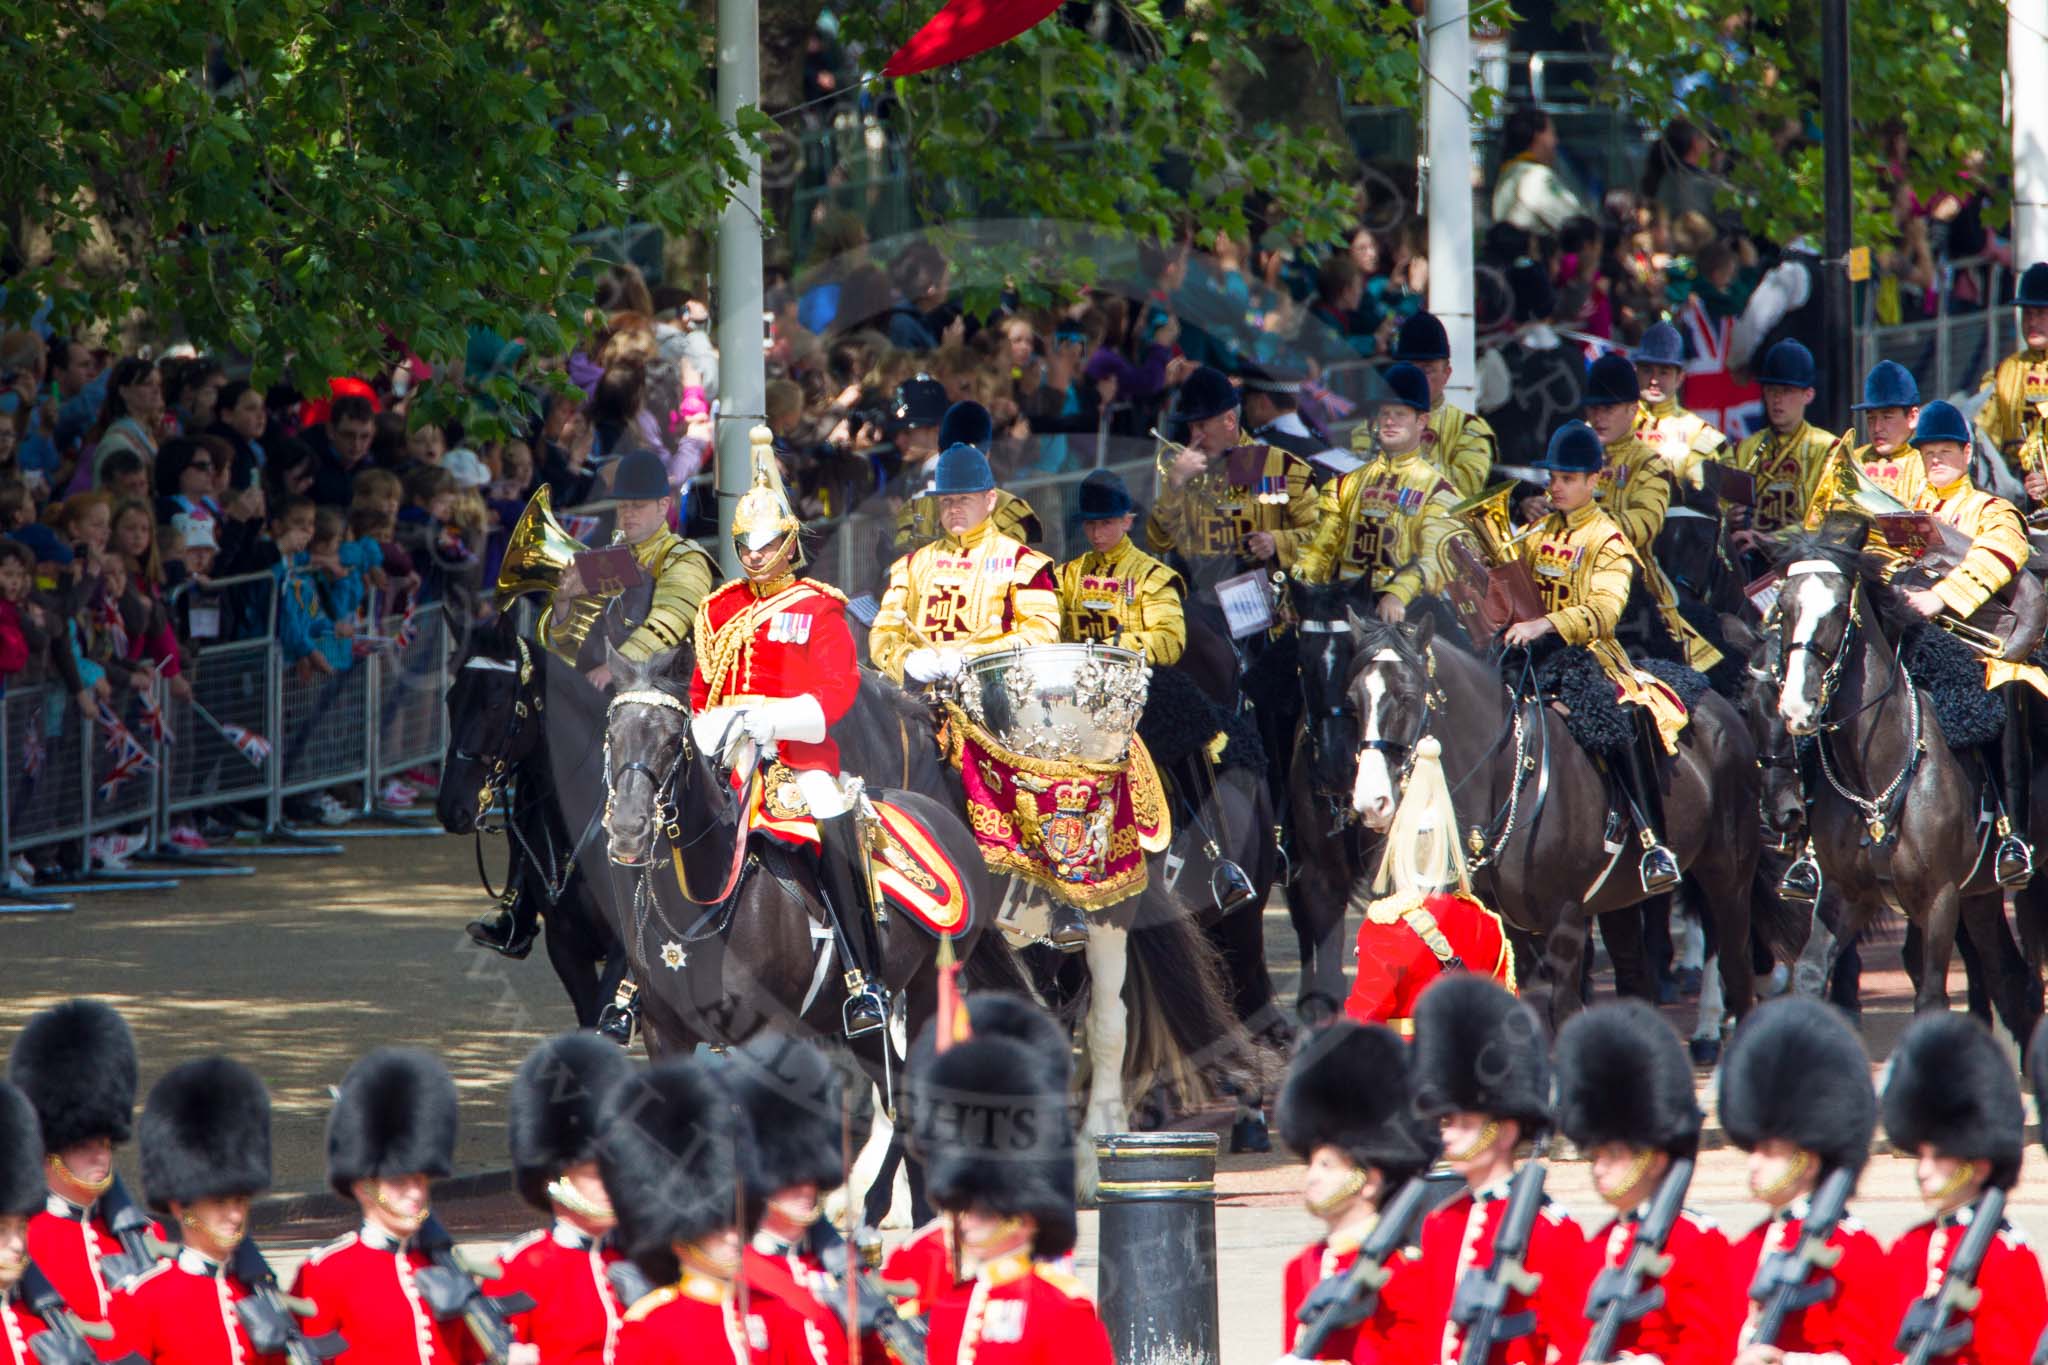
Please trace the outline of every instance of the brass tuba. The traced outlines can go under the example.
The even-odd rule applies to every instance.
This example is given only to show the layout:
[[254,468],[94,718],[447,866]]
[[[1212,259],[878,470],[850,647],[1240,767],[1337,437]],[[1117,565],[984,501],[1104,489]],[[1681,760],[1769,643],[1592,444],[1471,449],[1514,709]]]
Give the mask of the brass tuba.
[[535,492],[510,535],[495,588],[495,602],[501,612],[520,596],[533,592],[552,593],[577,554],[587,548],[561,525],[552,512],[550,487],[544,482]]
[[1437,580],[1474,642],[1482,647],[1507,626],[1544,615],[1541,594],[1519,552],[1519,541],[1536,530],[1535,526],[1516,532],[1509,504],[1516,485],[1507,480],[1458,504],[1452,511],[1460,528],[1442,537],[1437,543]]

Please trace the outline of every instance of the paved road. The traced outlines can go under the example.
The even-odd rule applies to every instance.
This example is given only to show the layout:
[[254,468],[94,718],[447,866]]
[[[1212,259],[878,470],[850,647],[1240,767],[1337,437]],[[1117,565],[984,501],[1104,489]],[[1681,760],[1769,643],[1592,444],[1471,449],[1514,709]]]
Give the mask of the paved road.
[[[327,1091],[354,1057],[375,1044],[401,1043],[432,1047],[448,1060],[464,1103],[457,1170],[472,1172],[503,1166],[503,1079],[535,1041],[572,1021],[541,953],[523,963],[507,963],[471,947],[460,926],[482,905],[470,842],[449,837],[352,841],[341,858],[258,859],[253,877],[189,881],[171,893],[118,893],[81,899],[75,914],[53,918],[0,917],[0,954],[9,988],[0,1005],[0,1039],[9,1039],[27,1014],[73,994],[93,994],[123,1009],[138,1030],[145,1087],[171,1064],[218,1049],[249,1060],[270,1084],[276,1105],[277,1189],[293,1193],[321,1189]],[[1218,1226],[1225,1361],[1262,1362],[1277,1354],[1280,1267],[1317,1226],[1298,1207],[1300,1168],[1277,1155],[1223,1159]],[[1908,1163],[1880,1155],[1865,1181],[1858,1212],[1883,1235],[1894,1234],[1916,1218]],[[1739,1231],[1753,1221],[1739,1152],[1711,1151],[1702,1159],[1694,1203]],[[485,1194],[442,1202],[450,1225],[481,1249],[519,1232],[533,1215],[509,1196]],[[1902,972],[1866,975],[1866,1020],[1874,1054],[1882,1056],[1909,1005]],[[347,1224],[315,1205],[267,1236],[285,1265]],[[1586,1222],[1605,1221],[1582,1164],[1561,1162],[1551,1186]],[[2018,1192],[2016,1218],[2048,1233],[2048,1180],[2036,1176]],[[1293,937],[1278,909],[1268,912],[1270,959],[1284,976],[1294,965]],[[1084,1214],[1079,1269],[1093,1277],[1095,1219]],[[1881,945],[1865,953],[1869,962],[1896,962],[1896,947]],[[1194,1119],[1221,1127],[1221,1113]]]

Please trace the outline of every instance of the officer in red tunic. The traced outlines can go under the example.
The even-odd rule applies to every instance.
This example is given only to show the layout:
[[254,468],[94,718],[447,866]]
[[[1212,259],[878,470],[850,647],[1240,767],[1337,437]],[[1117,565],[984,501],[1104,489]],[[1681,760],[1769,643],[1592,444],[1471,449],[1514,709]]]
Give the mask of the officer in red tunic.
[[925,1158],[932,1202],[954,1218],[963,1281],[930,1308],[927,1365],[1109,1365],[1113,1358],[1107,1332],[1078,1280],[1049,1263],[1072,1252],[1076,1238],[1074,1137],[1067,1102],[1063,1053],[1050,1059],[1013,1037],[977,1035],[920,1058],[913,1084],[916,1140]]
[[[1459,1282],[1490,1267],[1521,1142],[1539,1139],[1549,1128],[1551,1076],[1543,1028],[1535,1014],[1498,985],[1475,975],[1457,972],[1438,981],[1420,999],[1411,1076],[1419,1115],[1439,1121],[1446,1163],[1465,1180],[1466,1191],[1425,1218],[1421,1236],[1422,1263],[1436,1339],[1430,1359],[1456,1365],[1465,1351],[1464,1330],[1452,1314]],[[1547,1197],[1531,1229],[1525,1266],[1542,1277],[1533,1294],[1510,1293],[1507,1313],[1534,1312],[1531,1333],[1494,1346],[1489,1365],[1543,1365],[1554,1353],[1573,1360],[1584,1329],[1586,1242],[1584,1234],[1563,1207]]]
[[[304,1325],[311,1336],[337,1331],[350,1346],[337,1360],[354,1365],[450,1365],[481,1359],[481,1351],[460,1321],[437,1322],[419,1277],[432,1262],[414,1238],[430,1214],[429,1180],[450,1175],[459,1110],[453,1082],[438,1058],[416,1049],[380,1048],[367,1054],[345,1075],[327,1127],[328,1179],[336,1194],[357,1204],[363,1217],[359,1229],[313,1252],[299,1268],[292,1294],[312,1300],[318,1310]],[[532,1362],[531,1348],[521,1346],[521,1359]]]
[[44,1147],[35,1112],[25,1097],[12,1084],[0,1079],[0,1365],[35,1365],[30,1339],[45,1330],[45,1325],[22,1301],[21,1281],[29,1268],[27,1233],[29,1219],[43,1208],[47,1195],[42,1166]]
[[1729,1296],[1722,1312],[1742,1323],[1735,1365],[1873,1365],[1898,1358],[1889,1349],[1897,1322],[1889,1268],[1878,1240],[1853,1217],[1845,1217],[1825,1244],[1841,1257],[1828,1271],[1836,1285],[1831,1297],[1792,1314],[1775,1345],[1754,1342],[1758,1308],[1747,1296],[1764,1255],[1796,1247],[1813,1191],[1837,1167],[1861,1172],[1877,1117],[1869,1061],[1856,1034],[1839,1012],[1817,1000],[1789,996],[1758,1007],[1739,1026],[1721,1068],[1718,1112],[1728,1139],[1747,1151],[1750,1192],[1767,1206],[1770,1215],[1732,1246]]
[[145,1195],[151,1207],[176,1219],[182,1245],[174,1259],[163,1261],[114,1292],[109,1312],[117,1349],[157,1365],[284,1365],[283,1353],[259,1353],[236,1307],[254,1292],[229,1265],[247,1234],[251,1198],[269,1187],[271,1178],[270,1101],[262,1082],[247,1066],[217,1055],[173,1067],[150,1091],[140,1119],[139,1143]]
[[[1917,1184],[1934,1217],[1901,1233],[1890,1249],[1901,1318],[1916,1300],[1935,1295],[1973,1220],[1973,1207],[1986,1188],[2012,1189],[2021,1170],[2025,1117],[2021,1096],[2007,1057],[1985,1028],[1969,1016],[1943,1012],[1918,1016],[1893,1051],[1881,1104],[1886,1134],[1897,1153],[1915,1159]],[[1982,1297],[1962,1318],[1970,1324],[1970,1339],[1960,1350],[1931,1357],[1955,1365],[2027,1365],[2048,1321],[2048,1293],[2033,1247],[2017,1228],[2002,1219],[1973,1280]]]
[[836,1229],[821,1220],[824,1195],[846,1183],[844,1124],[864,1135],[872,1118],[863,1104],[849,1117],[842,1112],[848,1098],[846,1073],[819,1049],[797,1038],[770,1032],[728,1053],[720,1072],[754,1135],[742,1163],[752,1232],[744,1257],[750,1289],[785,1302],[812,1365],[836,1365],[850,1356],[845,1324],[845,1283],[826,1268],[825,1253],[844,1245]]
[[1404,1037],[1413,1037],[1415,1007],[1424,990],[1447,972],[1473,971],[1512,992],[1517,990],[1513,953],[1500,917],[1474,898],[1458,836],[1459,825],[1442,765],[1440,742],[1426,735],[1416,745],[1413,765],[1388,831],[1375,890],[1383,894],[1368,903],[1357,941],[1357,968],[1345,1012],[1361,1023],[1384,1023]]
[[[1415,1117],[1407,1075],[1406,1043],[1387,1028],[1339,1020],[1311,1034],[1293,1060],[1278,1103],[1281,1138],[1308,1163],[1303,1202],[1327,1227],[1326,1236],[1297,1255],[1285,1268],[1282,1341],[1291,1359],[1303,1327],[1296,1314],[1317,1284],[1348,1273],[1380,1212],[1408,1180],[1419,1177],[1440,1155],[1441,1141],[1433,1126]],[[1405,1250],[1384,1264],[1391,1277],[1379,1290],[1374,1313],[1359,1325],[1330,1334],[1314,1359],[1350,1362],[1354,1365],[1399,1365],[1428,1359],[1438,1346],[1417,1251]]]
[[845,616],[845,598],[834,589],[794,573],[800,560],[799,523],[782,489],[767,427],[754,430],[754,483],[735,509],[732,531],[743,577],[710,594],[698,616],[694,636],[695,669],[691,681],[692,733],[701,751],[722,756],[738,785],[765,759],[788,769],[819,830],[825,898],[835,922],[846,984],[845,1027],[849,1038],[872,1032],[885,1024],[889,1006],[880,981],[881,948],[857,817],[840,785],[840,754],[828,731],[851,709],[859,686],[858,659]]
[[740,1148],[753,1139],[729,1092],[706,1063],[672,1057],[614,1087],[600,1108],[598,1158],[604,1186],[618,1217],[618,1245],[655,1288],[627,1309],[615,1360],[624,1365],[803,1365],[807,1358],[776,1301],[749,1293],[742,1273]]
[[[37,1110],[46,1148],[45,1173],[48,1191],[44,1209],[31,1218],[28,1229],[29,1256],[83,1323],[104,1324],[113,1289],[149,1268],[156,1258],[143,1248],[126,1249],[115,1230],[116,1219],[128,1224],[142,1218],[113,1167],[114,1148],[130,1138],[138,1070],[133,1038],[122,1016],[104,1004],[81,998],[33,1015],[17,1037],[10,1059],[10,1077]],[[103,1360],[119,1355],[110,1341],[97,1341],[94,1348]],[[166,1241],[161,1225],[146,1221],[146,1236]]]
[[[1596,1190],[1617,1215],[1604,1233],[1591,1238],[1589,1280],[1628,1263],[1641,1222],[1675,1160],[1696,1155],[1702,1116],[1695,1099],[1693,1070],[1679,1038],[1654,1007],[1628,999],[1575,1015],[1561,1031],[1557,1046],[1557,1126],[1590,1160]],[[1726,1365],[1733,1353],[1736,1322],[1726,1313],[1729,1279],[1727,1238],[1713,1221],[1686,1209],[1679,1214],[1662,1249],[1671,1264],[1654,1280],[1664,1297],[1648,1314],[1623,1327],[1615,1343],[1615,1359],[1676,1365]],[[1589,1299],[1586,1315],[1593,1318],[1596,1305]]]
[[512,1081],[508,1111],[508,1142],[516,1187],[526,1203],[551,1216],[551,1224],[512,1243],[501,1256],[499,1274],[483,1288],[492,1297],[525,1295],[534,1302],[533,1310],[508,1316],[518,1339],[537,1348],[541,1365],[614,1365],[625,1309],[612,1270],[624,1261],[610,1238],[616,1222],[596,1161],[598,1108],[612,1089],[632,1077],[633,1065],[614,1044],[589,1033],[566,1033],[545,1041],[523,1061]]

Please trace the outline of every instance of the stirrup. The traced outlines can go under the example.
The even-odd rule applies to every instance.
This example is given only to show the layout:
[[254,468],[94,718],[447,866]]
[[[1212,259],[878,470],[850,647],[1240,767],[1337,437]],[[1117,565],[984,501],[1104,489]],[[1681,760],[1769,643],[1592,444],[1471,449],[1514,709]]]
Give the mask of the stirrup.
[[594,1030],[597,1034],[623,1048],[630,1047],[638,1018],[637,986],[630,980],[622,980],[613,1000],[604,1007]]
[[1785,899],[1808,903],[1816,902],[1822,889],[1822,877],[1809,840],[1803,844],[1799,856],[1788,866],[1779,883],[1779,894]]
[[842,1006],[842,1023],[845,1036],[850,1039],[860,1037],[886,1027],[889,1013],[887,998],[882,989],[868,980],[864,972],[857,969],[846,972],[844,980],[848,995]]
[[1680,871],[1674,854],[1649,831],[1645,830],[1640,834],[1643,852],[1639,860],[1639,878],[1645,893],[1654,895],[1675,888],[1680,882]]
[[1996,851],[1994,880],[2002,887],[2017,888],[2026,885],[2031,879],[2034,869],[2031,849],[2028,843],[2016,834],[2008,833],[2001,840]]

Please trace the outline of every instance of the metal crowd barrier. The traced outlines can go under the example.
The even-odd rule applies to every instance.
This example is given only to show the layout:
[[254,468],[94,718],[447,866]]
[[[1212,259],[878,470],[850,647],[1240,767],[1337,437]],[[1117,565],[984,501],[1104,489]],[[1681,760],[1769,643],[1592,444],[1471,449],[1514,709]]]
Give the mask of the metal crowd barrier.
[[[1914,374],[1922,398],[1965,396],[1975,393],[1983,376],[2020,345],[2015,310],[2003,301],[2011,291],[2011,267],[1987,258],[1971,258],[1945,264],[1941,288],[1936,293],[1939,311],[1932,317],[1883,327],[1875,322],[1875,291],[1866,288],[1856,342],[1858,379],[1880,360],[1893,359]],[[1965,277],[1973,284],[1976,300],[1958,306],[1958,280]]]
[[[437,827],[378,805],[378,785],[405,770],[438,763],[444,748],[449,621],[440,604],[421,607],[409,623],[394,615],[381,624],[388,641],[334,674],[307,674],[284,662],[276,636],[275,579],[260,574],[210,583],[207,593],[223,604],[218,641],[197,648],[185,673],[192,695],[181,697],[161,678],[156,699],[168,736],[161,741],[143,720],[133,692],[110,699],[133,744],[99,726],[58,683],[12,688],[0,695],[0,877],[12,872],[17,857],[63,844],[79,844],[80,877],[28,887],[0,884],[0,913],[68,910],[52,896],[112,889],[169,889],[184,877],[248,874],[229,860],[270,853],[339,853],[340,845],[306,839],[285,819],[285,798],[360,783],[359,811],[380,816],[378,823],[318,831],[322,838],[432,833]],[[95,835],[142,834],[141,861],[166,866],[145,871],[93,868],[85,846]],[[249,827],[233,841],[190,851],[172,842],[172,831],[211,815]],[[176,610],[187,588],[171,598]]]

